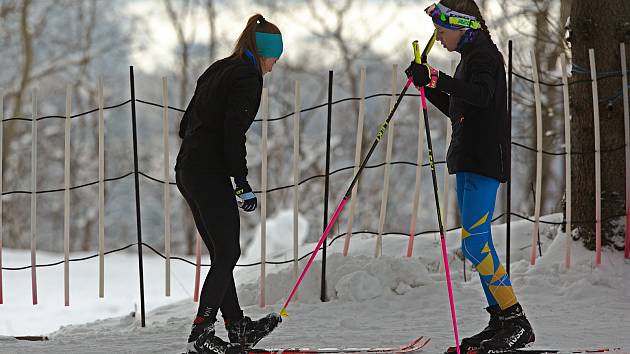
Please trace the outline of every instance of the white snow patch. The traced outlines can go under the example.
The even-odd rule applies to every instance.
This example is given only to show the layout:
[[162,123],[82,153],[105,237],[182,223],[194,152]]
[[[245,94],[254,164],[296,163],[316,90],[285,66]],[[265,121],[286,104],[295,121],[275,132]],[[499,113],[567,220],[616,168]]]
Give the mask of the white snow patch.
[[[413,257],[404,257],[408,239],[403,236],[388,236],[383,238],[383,256],[374,258],[375,238],[359,234],[351,239],[350,255],[342,256],[343,238],[327,248],[327,302],[320,301],[321,278],[321,253],[316,258],[288,308],[289,316],[274,333],[260,343],[261,347],[296,346],[314,347],[396,345],[419,335],[432,337],[425,353],[438,353],[453,344],[453,332],[444,274],[437,269],[442,256],[439,236],[429,235],[415,238]],[[4,271],[5,304],[0,305],[0,334],[19,335],[50,333],[41,329],[66,324],[48,336],[52,339],[45,342],[24,342],[0,336],[0,353],[177,353],[183,349],[197,305],[191,301],[195,267],[176,261],[177,287],[185,292],[167,299],[163,294],[163,260],[149,255],[145,258],[145,281],[147,285],[147,325],[142,329],[138,314],[130,311],[136,301],[137,278],[128,274],[137,271],[137,261],[133,253],[106,257],[110,274],[106,284],[106,298],[98,300],[94,266],[87,262],[73,268],[73,275],[82,277],[72,280],[74,294],[71,308],[64,308],[61,300],[62,267],[51,267],[41,271],[40,291],[42,303],[36,307],[30,305],[30,272]],[[630,322],[626,320],[630,310],[630,265],[621,252],[603,249],[603,265],[596,267],[593,254],[571,239],[571,269],[564,266],[566,238],[555,226],[541,225],[542,257],[537,258],[536,266],[529,266],[532,224],[526,221],[512,222],[511,278],[517,296],[536,332],[537,346],[567,348],[622,347],[625,354],[630,348]],[[246,314],[255,318],[271,311],[279,311],[295,282],[293,262],[266,266],[266,308],[259,308],[260,267],[239,267],[235,273],[240,301]],[[457,255],[460,244],[458,230],[446,236],[460,338],[472,334],[484,327],[488,319],[483,309],[486,305],[477,274],[467,267],[467,282],[463,276],[463,265]],[[29,262],[28,251],[4,251],[5,267]],[[493,230],[495,245],[503,261],[505,251],[505,225],[494,225]],[[315,244],[300,245],[299,254],[303,255],[313,250]],[[77,324],[89,318],[105,318],[108,310],[112,317],[85,324]],[[273,260],[292,259],[291,250]],[[62,259],[62,255],[46,255],[42,260]],[[558,221],[561,215],[549,215],[543,220]],[[219,336],[226,336],[223,326],[217,326]],[[300,272],[306,264],[308,257],[298,263]]]

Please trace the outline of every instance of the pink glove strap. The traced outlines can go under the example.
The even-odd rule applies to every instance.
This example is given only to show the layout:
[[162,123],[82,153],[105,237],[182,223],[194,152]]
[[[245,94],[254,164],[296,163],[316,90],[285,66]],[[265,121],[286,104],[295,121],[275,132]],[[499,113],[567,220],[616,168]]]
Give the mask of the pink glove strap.
[[430,69],[431,79],[431,80],[427,86],[431,88],[435,88],[436,87],[439,76],[439,71],[431,67]]

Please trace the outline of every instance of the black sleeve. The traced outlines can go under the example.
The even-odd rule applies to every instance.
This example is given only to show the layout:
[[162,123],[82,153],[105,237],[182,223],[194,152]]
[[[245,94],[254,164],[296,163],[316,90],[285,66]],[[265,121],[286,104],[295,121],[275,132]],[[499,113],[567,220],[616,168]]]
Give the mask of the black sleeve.
[[224,125],[224,146],[225,160],[227,164],[230,175],[235,178],[241,179],[245,179],[248,173],[246,157],[245,134],[254,118],[257,112],[260,100],[260,88],[261,84],[259,78],[251,74],[249,75],[243,75],[234,79],[227,96],[226,109],[226,113]]
[[429,87],[425,87],[425,91],[426,97],[430,102],[444,114],[449,118],[450,97],[445,93],[441,91]]
[[[185,137],[190,118],[189,117],[190,104],[189,104],[180,122],[178,134],[181,139],[184,139]],[[191,101],[194,100],[194,95],[193,98]]]
[[496,60],[485,55],[478,55],[471,59],[467,66],[470,71],[470,79],[466,81],[460,79],[456,79],[440,71],[438,82],[436,88],[450,95],[461,99],[474,106],[481,107],[486,107],[492,102],[492,98],[496,87],[496,80],[494,76],[496,71]]
[[192,107],[196,97],[198,88],[196,88],[194,93],[193,96],[189,102],[180,122],[178,134],[181,139],[184,139],[186,135],[186,131],[187,131],[190,119],[190,110],[192,110]]

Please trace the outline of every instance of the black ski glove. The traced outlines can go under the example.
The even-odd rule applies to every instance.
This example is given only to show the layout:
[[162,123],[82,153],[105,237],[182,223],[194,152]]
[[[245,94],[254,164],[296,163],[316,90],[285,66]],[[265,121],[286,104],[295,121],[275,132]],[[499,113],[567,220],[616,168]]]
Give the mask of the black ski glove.
[[255,210],[257,206],[257,199],[246,179],[235,179],[235,183],[236,187],[234,191],[235,195],[240,198],[243,202],[239,202],[239,206],[245,211],[250,212]]
[[408,78],[412,78],[414,85],[418,88],[425,86],[432,88],[436,87],[439,76],[439,71],[433,68],[427,64],[419,64],[413,60],[408,68],[404,71]]

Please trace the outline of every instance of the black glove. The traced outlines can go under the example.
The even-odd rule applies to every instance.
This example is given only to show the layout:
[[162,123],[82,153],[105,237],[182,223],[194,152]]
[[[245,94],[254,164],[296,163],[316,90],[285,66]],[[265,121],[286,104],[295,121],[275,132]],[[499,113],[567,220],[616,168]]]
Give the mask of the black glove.
[[235,179],[235,183],[236,187],[234,191],[235,195],[240,198],[243,202],[239,202],[239,206],[245,211],[250,212],[255,210],[257,206],[257,199],[246,179]]
[[427,64],[419,64],[413,60],[408,68],[404,71],[408,78],[412,78],[415,86],[419,88],[425,86],[435,88],[439,75],[439,71],[433,68]]

